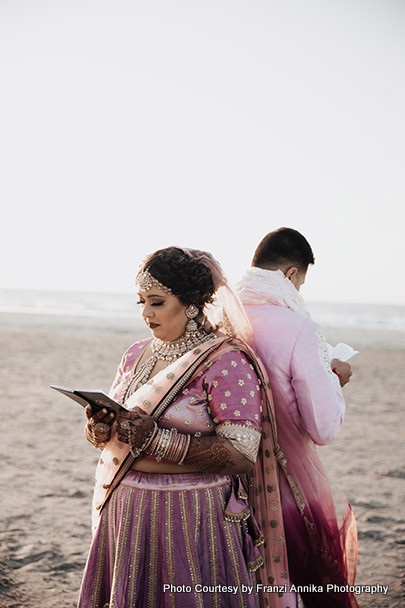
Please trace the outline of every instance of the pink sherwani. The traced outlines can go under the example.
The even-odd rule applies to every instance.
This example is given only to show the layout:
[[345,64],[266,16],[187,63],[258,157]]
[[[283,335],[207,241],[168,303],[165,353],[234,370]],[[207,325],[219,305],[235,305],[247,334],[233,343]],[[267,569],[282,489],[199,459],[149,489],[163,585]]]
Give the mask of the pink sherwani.
[[324,445],[332,441],[338,434],[342,426],[345,410],[345,403],[337,376],[332,372],[321,327],[309,318],[287,308],[270,304],[248,305],[245,308],[253,328],[255,339],[255,349],[265,366],[270,379],[277,412],[281,407],[288,413],[292,423],[308,433],[314,443]]
[[[267,370],[274,399],[278,441],[281,449],[280,489],[291,581],[298,586],[304,605],[313,608],[359,608],[353,593],[328,593],[323,586],[327,581],[340,588],[354,583],[356,564],[357,545],[355,521],[349,504],[331,485],[317,453],[316,446],[328,444],[337,436],[342,426],[345,410],[345,404],[338,378],[332,371],[325,340],[321,327],[309,318],[303,298],[282,272],[251,267],[239,285],[240,294],[253,329],[255,349]],[[310,584],[317,585],[324,590],[313,594]]]

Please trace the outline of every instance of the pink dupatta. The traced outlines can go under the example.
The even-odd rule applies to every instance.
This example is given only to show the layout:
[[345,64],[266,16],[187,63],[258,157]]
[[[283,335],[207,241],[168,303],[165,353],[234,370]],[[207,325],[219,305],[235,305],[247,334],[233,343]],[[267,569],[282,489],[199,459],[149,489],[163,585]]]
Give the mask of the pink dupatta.
[[312,584],[324,587],[324,592],[301,593],[306,608],[359,608],[354,594],[348,591],[328,592],[326,586],[330,584],[342,587],[353,585],[355,580],[357,553],[357,536],[356,523],[350,504],[338,488],[334,487],[327,475],[321,462],[315,445],[307,434],[291,424],[288,413],[281,408],[277,412],[278,440],[283,452],[279,462],[282,470],[281,477],[281,484],[284,524],[289,552],[290,571],[293,582],[297,585],[307,586]]

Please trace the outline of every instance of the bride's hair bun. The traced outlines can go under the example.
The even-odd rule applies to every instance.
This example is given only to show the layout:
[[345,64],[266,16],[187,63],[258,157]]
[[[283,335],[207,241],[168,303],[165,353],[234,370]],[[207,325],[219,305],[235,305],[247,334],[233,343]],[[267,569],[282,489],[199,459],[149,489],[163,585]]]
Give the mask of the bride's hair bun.
[[200,310],[207,304],[212,302],[215,291],[214,282],[211,270],[205,264],[194,257],[189,253],[177,247],[169,247],[159,250],[149,255],[144,262],[142,268],[143,271],[148,270],[152,276],[165,286],[171,289],[172,293],[178,297],[184,305],[195,304]]

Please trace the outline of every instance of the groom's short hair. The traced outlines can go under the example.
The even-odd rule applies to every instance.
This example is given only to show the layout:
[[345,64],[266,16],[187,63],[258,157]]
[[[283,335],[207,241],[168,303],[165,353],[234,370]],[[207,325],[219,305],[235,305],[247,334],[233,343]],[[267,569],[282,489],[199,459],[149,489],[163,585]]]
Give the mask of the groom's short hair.
[[295,266],[301,271],[306,271],[309,264],[315,264],[315,258],[311,246],[302,234],[292,228],[282,227],[271,232],[265,236],[259,244],[254,254],[252,262],[252,266],[271,270],[275,270],[286,265]]

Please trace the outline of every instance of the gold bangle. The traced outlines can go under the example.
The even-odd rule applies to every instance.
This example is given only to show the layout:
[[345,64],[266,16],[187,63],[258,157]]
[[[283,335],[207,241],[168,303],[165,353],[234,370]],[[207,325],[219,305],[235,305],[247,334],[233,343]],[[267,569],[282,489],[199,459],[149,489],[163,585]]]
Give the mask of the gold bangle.
[[191,435],[187,435],[186,444],[183,449],[183,453],[179,461],[178,462],[179,465],[183,465],[185,459],[189,450],[189,449],[191,442]]

